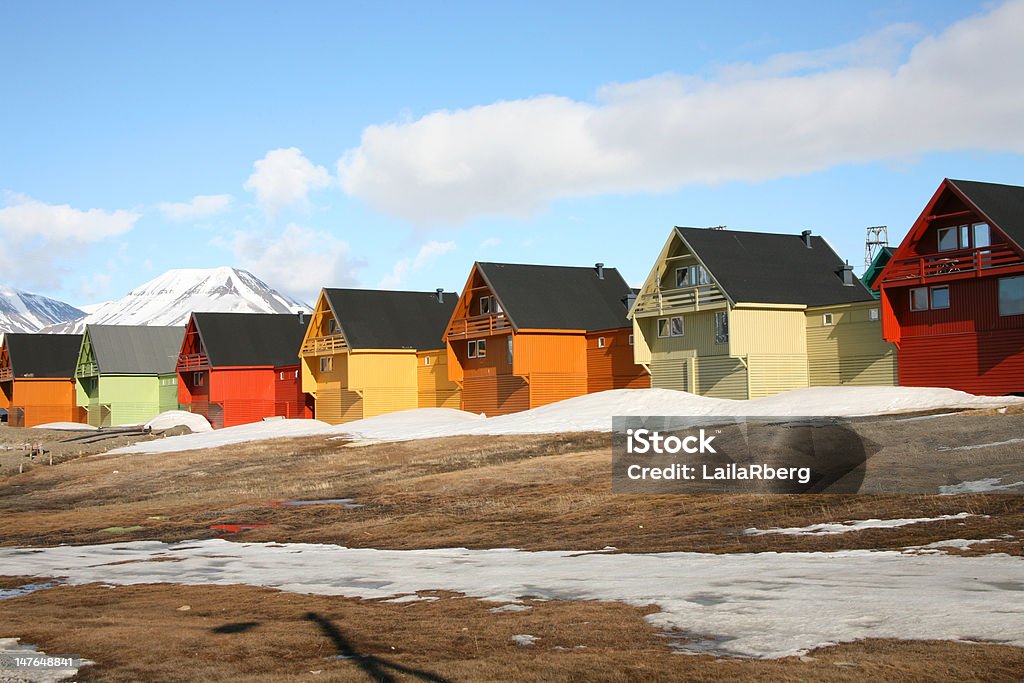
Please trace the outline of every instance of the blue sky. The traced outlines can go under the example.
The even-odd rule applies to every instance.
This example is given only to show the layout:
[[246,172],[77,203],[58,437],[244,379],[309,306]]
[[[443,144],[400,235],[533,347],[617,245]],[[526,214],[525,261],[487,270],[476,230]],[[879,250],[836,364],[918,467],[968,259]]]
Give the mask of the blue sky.
[[898,242],[944,176],[1024,185],[1024,3],[932,2],[653,3],[629,7],[622,3],[417,4],[269,3],[4,3],[0,8],[0,63],[4,64],[0,120],[0,282],[81,304],[117,297],[171,267],[243,266],[286,293],[310,300],[321,285],[412,289],[461,288],[473,260],[617,266],[633,284],[642,281],[672,225],[727,225],[735,229],[821,233],[860,270],[865,226],[887,224]]

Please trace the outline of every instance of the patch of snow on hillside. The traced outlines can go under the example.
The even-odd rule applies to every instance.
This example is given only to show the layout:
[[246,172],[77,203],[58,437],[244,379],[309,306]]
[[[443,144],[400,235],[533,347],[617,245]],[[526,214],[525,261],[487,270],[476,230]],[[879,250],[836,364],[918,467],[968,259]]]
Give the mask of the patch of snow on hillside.
[[450,591],[501,603],[517,603],[526,595],[549,600],[619,601],[639,607],[655,604],[661,610],[646,617],[654,627],[685,635],[681,647],[721,655],[775,658],[802,654],[817,647],[869,638],[956,640],[995,642],[1024,647],[1024,601],[1017,599],[1024,559],[1001,554],[972,557],[861,550],[814,553],[715,554],[708,553],[586,554],[570,551],[473,550],[458,548],[423,550],[382,550],[318,544],[237,543],[213,539],[170,544],[155,541],[32,549],[0,547],[0,575],[60,576],[66,583],[128,585],[155,583],[264,586],[297,593],[381,599],[430,591]]
[[143,426],[156,432],[180,426],[188,427],[193,433],[210,432],[213,428],[205,417],[199,414],[178,410],[162,412]]
[[988,493],[996,491],[1008,491],[1020,487],[1024,487],[1024,480],[1009,484],[1001,484],[1002,478],[987,478],[979,480],[963,482],[953,485],[939,486],[939,495],[951,495],[981,493]]
[[963,512],[953,515],[943,515],[931,518],[904,518],[883,520],[879,519],[857,520],[834,523],[823,523],[800,527],[774,527],[766,529],[749,528],[744,530],[744,534],[751,535],[766,535],[773,534],[802,536],[806,535],[817,536],[840,534],[867,529],[886,528],[893,528],[922,523],[960,519],[975,516],[969,513]]
[[235,426],[218,430],[170,437],[140,443],[111,450],[108,454],[153,453],[165,453],[204,449],[240,443],[260,441],[272,439],[308,436],[324,433],[329,424],[316,420],[300,419],[283,419]]
[[97,427],[87,424],[71,422],[53,422],[33,426],[34,429],[47,429],[67,431],[96,431]]

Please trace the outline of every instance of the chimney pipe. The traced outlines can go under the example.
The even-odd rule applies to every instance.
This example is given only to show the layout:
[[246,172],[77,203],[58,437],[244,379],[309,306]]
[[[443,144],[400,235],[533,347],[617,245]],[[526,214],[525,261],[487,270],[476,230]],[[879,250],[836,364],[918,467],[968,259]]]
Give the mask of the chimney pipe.
[[841,279],[844,286],[854,286],[854,278],[852,266],[847,263],[836,271]]
[[807,248],[812,248],[811,241],[812,230],[805,230],[801,232],[801,236]]
[[444,292],[443,288],[438,288],[434,291],[436,291],[436,296],[437,300],[440,304],[444,302]]
[[595,268],[598,278],[604,280],[604,263],[597,262],[599,263],[595,263]]
[[305,312],[304,311],[300,309],[298,312],[298,321],[299,325],[305,325],[305,321],[304,316]]

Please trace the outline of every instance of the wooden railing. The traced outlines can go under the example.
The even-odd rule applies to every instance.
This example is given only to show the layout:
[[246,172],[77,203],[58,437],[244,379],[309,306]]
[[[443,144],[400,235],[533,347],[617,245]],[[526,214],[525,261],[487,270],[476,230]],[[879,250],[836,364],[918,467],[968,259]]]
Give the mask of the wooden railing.
[[88,363],[81,363],[77,365],[75,375],[77,377],[86,377],[96,375],[98,374],[98,368],[95,362]]
[[641,295],[638,299],[634,310],[636,315],[655,313],[659,314],[678,309],[687,309],[698,310],[702,308],[718,307],[728,301],[719,288],[713,284],[708,284],[668,290],[659,290]]
[[305,356],[309,356],[324,355],[341,351],[346,349],[347,345],[343,336],[339,334],[334,335],[317,337],[312,337],[304,341],[300,351],[300,355]]
[[1013,265],[1019,265],[1024,262],[1016,252],[1003,245],[945,252],[890,262],[883,272],[882,283],[887,284],[905,284],[932,278],[939,279],[964,274],[980,275],[982,271]]
[[14,378],[13,369],[10,367],[0,368],[0,381],[9,381]]
[[179,356],[176,368],[179,371],[195,371],[209,369],[208,357],[204,354],[185,354]]
[[493,333],[511,329],[511,324],[504,313],[496,313],[460,318],[453,321],[447,338],[451,339],[458,338],[464,338],[472,336],[486,336]]

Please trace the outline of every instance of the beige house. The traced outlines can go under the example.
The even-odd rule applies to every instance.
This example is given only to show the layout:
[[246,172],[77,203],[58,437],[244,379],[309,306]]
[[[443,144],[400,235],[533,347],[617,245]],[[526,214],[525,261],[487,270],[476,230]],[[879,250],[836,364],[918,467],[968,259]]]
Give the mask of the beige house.
[[678,227],[673,230],[630,310],[635,336],[634,361],[650,370],[652,387],[680,390],[707,396],[736,399],[756,398],[803,387],[830,385],[894,385],[896,380],[896,347],[882,340],[879,303],[823,238],[804,233],[792,235]]

